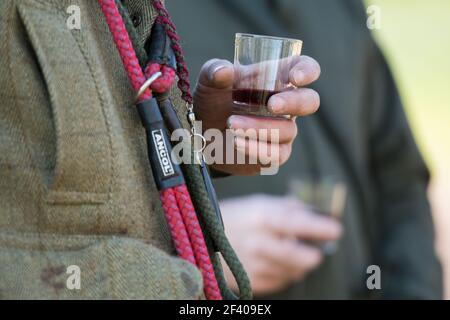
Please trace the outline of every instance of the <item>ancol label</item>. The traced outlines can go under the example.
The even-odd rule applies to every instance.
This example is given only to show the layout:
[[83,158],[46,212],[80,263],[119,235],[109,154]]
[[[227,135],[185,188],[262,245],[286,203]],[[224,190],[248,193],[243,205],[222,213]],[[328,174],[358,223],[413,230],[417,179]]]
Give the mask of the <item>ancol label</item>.
[[163,134],[162,130],[160,129],[152,131],[153,143],[154,141],[155,148],[157,152],[159,161],[161,168],[162,171],[165,177],[170,176],[175,174],[174,169],[171,162],[170,157]]

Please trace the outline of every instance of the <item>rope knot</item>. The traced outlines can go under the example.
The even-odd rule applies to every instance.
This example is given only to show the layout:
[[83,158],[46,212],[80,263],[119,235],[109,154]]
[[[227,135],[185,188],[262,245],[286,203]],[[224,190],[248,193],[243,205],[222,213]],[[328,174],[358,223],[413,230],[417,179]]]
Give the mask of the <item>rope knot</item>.
[[145,74],[148,79],[157,72],[161,72],[162,76],[155,81],[151,86],[152,91],[156,93],[161,94],[169,91],[175,79],[176,73],[174,69],[166,65],[161,65],[157,63],[150,63],[145,70]]

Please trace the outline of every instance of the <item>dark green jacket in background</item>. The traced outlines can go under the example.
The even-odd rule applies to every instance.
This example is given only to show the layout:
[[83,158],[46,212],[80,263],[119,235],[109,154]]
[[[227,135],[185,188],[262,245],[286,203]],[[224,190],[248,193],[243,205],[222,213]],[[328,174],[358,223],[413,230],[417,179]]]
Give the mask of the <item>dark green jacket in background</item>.
[[[298,120],[300,133],[290,160],[277,176],[225,179],[217,182],[218,193],[222,198],[247,195],[252,193],[285,194],[291,177],[332,176],[346,183],[349,188],[349,197],[344,218],[345,234],[338,252],[302,282],[294,285],[273,297],[291,299],[314,298],[442,298],[442,281],[441,268],[434,250],[434,233],[429,204],[426,195],[429,174],[413,139],[391,74],[385,60],[366,27],[366,18],[362,3],[356,0],[172,0],[167,4],[179,28],[188,62],[192,70],[199,70],[205,60],[214,57],[232,59],[235,32],[244,32],[298,38],[304,40],[304,53],[318,59],[322,68],[322,77],[314,86],[321,95],[322,105],[318,115]],[[382,274],[382,290],[369,291],[366,286],[366,268],[373,264],[380,265]]]

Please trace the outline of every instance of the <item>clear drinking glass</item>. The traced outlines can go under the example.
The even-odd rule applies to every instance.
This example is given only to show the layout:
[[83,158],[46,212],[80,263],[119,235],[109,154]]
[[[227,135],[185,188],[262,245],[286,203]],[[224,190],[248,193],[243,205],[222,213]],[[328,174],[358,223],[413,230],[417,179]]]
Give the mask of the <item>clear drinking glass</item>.
[[233,90],[233,103],[234,101],[233,113],[238,114],[244,114],[274,117],[267,108],[267,104],[271,96],[280,92],[294,87],[289,80],[289,72],[292,65],[301,54],[303,42],[299,40],[238,33],[240,34],[236,34],[235,49],[235,76]]
[[342,216],[346,202],[347,194],[347,189],[345,184],[331,177],[328,177],[320,179],[313,179],[309,178],[300,180],[294,179],[290,180],[290,193],[309,206],[318,213],[329,216],[335,219],[340,220]]

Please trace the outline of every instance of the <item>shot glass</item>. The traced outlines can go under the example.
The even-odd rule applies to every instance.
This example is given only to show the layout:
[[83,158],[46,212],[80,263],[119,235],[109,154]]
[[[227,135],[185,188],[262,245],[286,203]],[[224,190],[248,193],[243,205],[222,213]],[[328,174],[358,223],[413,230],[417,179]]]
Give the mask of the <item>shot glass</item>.
[[271,117],[281,117],[271,113],[267,107],[268,102],[271,96],[280,92],[294,88],[289,79],[289,75],[290,67],[301,54],[303,42],[300,40],[257,35],[237,33],[235,43],[235,58],[234,62],[235,74],[233,89],[233,113],[238,114]]

